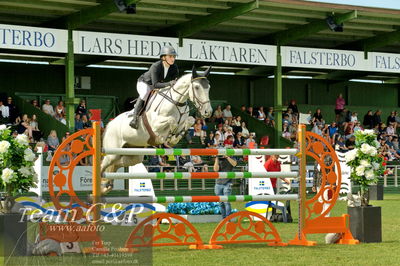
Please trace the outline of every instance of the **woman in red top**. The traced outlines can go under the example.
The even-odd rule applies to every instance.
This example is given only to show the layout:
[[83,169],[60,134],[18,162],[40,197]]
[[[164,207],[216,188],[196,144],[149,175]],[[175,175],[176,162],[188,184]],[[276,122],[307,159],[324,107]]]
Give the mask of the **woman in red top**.
[[234,139],[232,135],[227,136],[229,137],[224,141],[224,147],[227,148],[233,148]]
[[[280,172],[281,170],[281,164],[278,160],[278,155],[271,155],[267,161],[265,162],[264,166],[267,172]],[[271,183],[275,193],[277,192],[276,189],[277,178],[271,178]],[[286,183],[289,183],[288,179],[282,178]]]

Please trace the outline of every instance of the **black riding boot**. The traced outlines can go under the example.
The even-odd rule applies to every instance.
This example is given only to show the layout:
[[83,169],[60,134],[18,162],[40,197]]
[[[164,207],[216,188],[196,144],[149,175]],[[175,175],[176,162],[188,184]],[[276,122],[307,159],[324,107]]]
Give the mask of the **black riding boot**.
[[135,105],[132,116],[133,116],[133,118],[130,123],[130,126],[135,129],[137,129],[138,125],[139,115],[138,117],[139,112],[141,109],[143,105],[144,101],[141,99],[139,97]]

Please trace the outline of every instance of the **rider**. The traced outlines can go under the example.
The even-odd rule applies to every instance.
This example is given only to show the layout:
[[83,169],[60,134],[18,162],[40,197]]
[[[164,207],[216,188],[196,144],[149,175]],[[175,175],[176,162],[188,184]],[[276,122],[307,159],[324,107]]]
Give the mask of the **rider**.
[[145,97],[152,89],[157,89],[175,85],[179,72],[177,65],[175,63],[175,59],[177,55],[175,49],[171,46],[164,46],[161,50],[160,56],[160,60],[152,64],[148,71],[143,74],[138,78],[137,85],[137,89],[139,96],[135,105],[133,109],[128,112],[128,116],[134,116],[130,124],[131,127],[136,129],[138,126],[138,115],[144,103]]

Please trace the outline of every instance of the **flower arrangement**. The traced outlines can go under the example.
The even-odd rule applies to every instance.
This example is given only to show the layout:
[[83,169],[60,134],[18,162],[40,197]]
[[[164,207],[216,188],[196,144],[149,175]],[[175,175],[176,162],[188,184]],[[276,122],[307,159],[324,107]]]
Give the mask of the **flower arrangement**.
[[354,149],[346,153],[346,162],[350,167],[351,171],[350,178],[355,185],[359,185],[360,189],[359,193],[361,198],[361,206],[368,206],[368,192],[369,186],[378,182],[378,178],[384,174],[384,165],[386,164],[384,159],[378,152],[380,145],[373,130],[361,130],[354,133],[356,140]]
[[[17,192],[26,192],[32,187],[36,187],[37,175],[33,168],[35,155],[29,146],[29,141],[27,135],[18,135],[14,138],[11,134],[11,130],[4,125],[0,125],[0,191],[8,197],[15,196]],[[4,208],[1,204],[0,202],[0,207]]]

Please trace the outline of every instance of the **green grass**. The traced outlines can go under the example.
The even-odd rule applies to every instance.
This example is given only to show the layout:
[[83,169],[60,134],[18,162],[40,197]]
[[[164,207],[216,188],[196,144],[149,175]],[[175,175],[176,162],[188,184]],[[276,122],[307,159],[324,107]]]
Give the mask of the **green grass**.
[[[340,265],[398,265],[400,260],[400,194],[385,194],[385,201],[371,201],[374,206],[382,206],[382,232],[383,242],[355,245],[328,245],[324,243],[325,234],[308,235],[309,240],[317,241],[319,245],[312,247],[300,247],[296,246],[280,247],[269,247],[263,244],[236,244],[226,245],[220,250],[189,250],[187,246],[164,247],[157,247],[152,249],[152,259],[154,265],[232,265],[325,265],[329,264]],[[62,258],[50,257],[30,257],[26,260],[19,260],[17,265],[106,265],[118,265],[114,258],[77,255],[67,255]],[[133,228],[118,226],[107,226],[104,240],[112,243],[112,246],[122,246]],[[284,243],[294,238],[297,227],[297,206],[292,202],[292,214],[295,222],[289,224],[279,223],[274,223]],[[207,243],[217,223],[199,224],[194,225],[201,235],[203,241]],[[345,202],[338,202],[332,212],[331,216],[338,216],[347,212]],[[243,211],[244,203],[234,203],[233,207]],[[35,234],[35,225],[30,223],[30,238]],[[100,259],[101,264],[91,264],[96,259]]]

